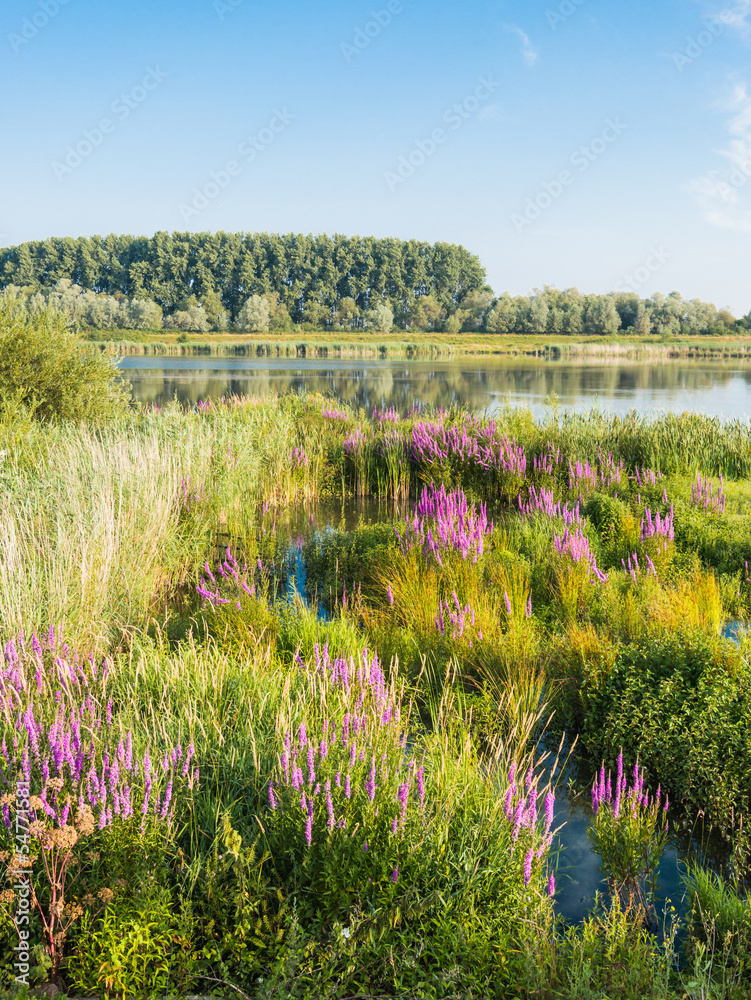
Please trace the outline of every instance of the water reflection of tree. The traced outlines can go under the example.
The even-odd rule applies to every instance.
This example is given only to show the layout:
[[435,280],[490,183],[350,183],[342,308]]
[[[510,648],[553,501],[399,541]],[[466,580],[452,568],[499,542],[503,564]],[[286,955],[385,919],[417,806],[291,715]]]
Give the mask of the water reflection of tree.
[[738,363],[664,362],[653,364],[624,362],[581,364],[530,359],[486,358],[380,362],[368,364],[360,360],[322,365],[320,361],[299,360],[287,367],[236,368],[229,359],[226,369],[213,370],[181,366],[180,370],[126,370],[122,374],[133,379],[133,395],[138,401],[164,403],[176,394],[181,401],[189,404],[229,393],[263,395],[305,390],[333,395],[356,407],[393,406],[403,412],[419,401],[424,405],[447,405],[459,401],[471,409],[487,407],[493,398],[508,396],[538,404],[554,392],[566,405],[596,396],[605,402],[643,393],[658,396],[720,388],[739,375],[751,384],[751,365],[742,370]]

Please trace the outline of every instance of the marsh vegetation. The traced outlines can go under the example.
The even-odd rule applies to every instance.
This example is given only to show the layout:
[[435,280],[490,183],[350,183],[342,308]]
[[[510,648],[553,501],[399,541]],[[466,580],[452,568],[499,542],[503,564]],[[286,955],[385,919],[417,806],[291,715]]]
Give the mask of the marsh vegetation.
[[[0,615],[4,662],[0,678],[3,886],[0,907],[0,983],[13,991],[22,884],[30,887],[29,985],[54,979],[73,993],[130,997],[197,992],[265,997],[744,997],[750,989],[747,814],[751,789],[749,654],[743,625],[751,618],[751,432],[746,424],[689,414],[650,418],[556,413],[541,421],[516,408],[485,419],[465,410],[356,412],[328,397],[310,395],[127,409],[117,403],[93,416],[47,413],[18,398],[0,423]],[[558,782],[573,738],[595,767],[589,810],[591,840],[602,861],[602,896],[584,920],[568,924],[555,914],[562,859],[556,850]],[[726,841],[728,862],[717,871],[697,861],[685,869],[685,900],[657,909],[659,860],[667,839],[701,817]],[[388,504],[389,520],[338,527],[316,521],[316,501],[361,496]],[[28,807],[27,855],[18,844],[15,819]],[[291,587],[291,548],[306,579]],[[282,530],[290,510],[307,529]],[[727,621],[736,622],[736,642],[722,637]]]

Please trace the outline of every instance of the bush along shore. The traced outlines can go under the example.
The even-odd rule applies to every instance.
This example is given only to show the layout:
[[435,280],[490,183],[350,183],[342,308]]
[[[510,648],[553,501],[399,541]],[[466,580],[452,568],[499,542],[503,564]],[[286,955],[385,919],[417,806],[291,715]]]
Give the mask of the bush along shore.
[[[126,409],[115,396],[109,414],[46,418],[19,397],[0,419],[0,860],[0,988],[11,997],[51,982],[69,995],[393,998],[742,998],[751,994],[751,905],[747,897],[751,671],[744,624],[751,619],[751,427],[689,414],[647,418],[557,413],[540,423],[524,410],[504,410],[493,420],[458,411],[358,413],[323,397],[233,398],[185,409]],[[602,893],[584,920],[567,924],[555,911],[565,860],[557,850],[565,750],[575,738],[594,766],[587,838],[601,861]],[[727,865],[685,865],[683,904],[663,905],[658,868],[663,852],[701,817],[727,844]],[[336,528],[319,514],[326,504],[360,498],[382,501],[389,518]]]

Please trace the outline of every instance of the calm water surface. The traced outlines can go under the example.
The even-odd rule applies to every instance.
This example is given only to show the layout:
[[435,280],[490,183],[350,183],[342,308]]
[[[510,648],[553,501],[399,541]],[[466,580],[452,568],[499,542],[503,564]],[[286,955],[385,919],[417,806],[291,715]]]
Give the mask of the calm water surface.
[[393,406],[404,413],[414,404],[450,406],[453,402],[492,413],[505,403],[530,406],[537,415],[542,415],[545,399],[556,393],[562,408],[586,410],[594,406],[616,412],[666,410],[677,412],[690,410],[718,416],[746,419],[751,415],[751,362],[737,361],[666,360],[638,361],[581,361],[477,356],[445,359],[257,359],[125,357],[119,363],[123,375],[132,382],[134,399],[160,405],[175,397],[188,404],[229,394],[263,395],[303,390],[331,394],[343,401],[369,410],[376,406]]

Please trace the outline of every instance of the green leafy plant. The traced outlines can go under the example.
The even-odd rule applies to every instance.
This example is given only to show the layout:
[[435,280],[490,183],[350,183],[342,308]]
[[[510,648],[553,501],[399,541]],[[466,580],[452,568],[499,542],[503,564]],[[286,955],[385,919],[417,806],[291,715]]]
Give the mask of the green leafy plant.
[[41,420],[69,420],[97,422],[107,420],[127,406],[126,388],[110,358],[89,346],[69,327],[62,314],[50,309],[30,315],[15,305],[9,296],[0,296],[0,415],[5,410],[23,406]]
[[96,920],[86,913],[81,923],[76,950],[68,964],[67,975],[73,988],[87,992],[102,991],[105,997],[121,1000],[179,994],[191,982],[192,957],[181,948],[176,919],[169,897],[162,893],[135,899],[119,896],[111,901],[100,918]]

